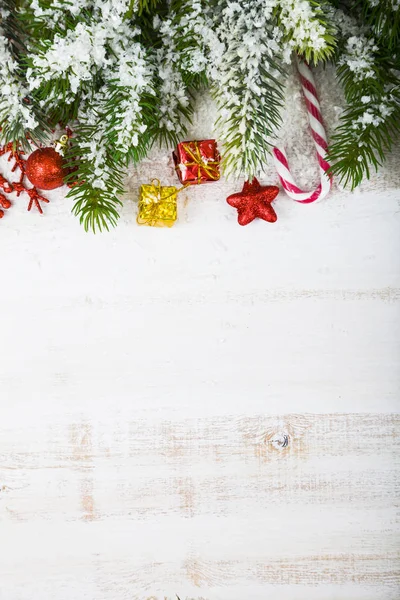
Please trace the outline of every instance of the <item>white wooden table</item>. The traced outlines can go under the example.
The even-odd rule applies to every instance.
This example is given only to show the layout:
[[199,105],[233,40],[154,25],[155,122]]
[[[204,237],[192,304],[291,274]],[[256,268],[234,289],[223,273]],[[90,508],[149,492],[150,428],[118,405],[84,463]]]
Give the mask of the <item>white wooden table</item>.
[[[213,600],[391,600],[399,599],[399,508],[400,196],[384,173],[361,193],[349,196],[338,191],[321,204],[303,207],[280,195],[276,203],[279,221],[273,225],[257,222],[243,229],[236,225],[234,212],[223,199],[239,186],[222,182],[191,190],[180,198],[180,220],[171,231],[136,227],[134,200],[137,183],[151,176],[173,177],[171,165],[159,158],[144,164],[137,180],[133,175],[119,229],[97,237],[83,232],[59,191],[52,194],[45,217],[26,213],[21,200],[0,224],[0,245],[2,260],[0,355],[0,600],[117,600],[191,598]],[[271,170],[264,181],[276,182]]]

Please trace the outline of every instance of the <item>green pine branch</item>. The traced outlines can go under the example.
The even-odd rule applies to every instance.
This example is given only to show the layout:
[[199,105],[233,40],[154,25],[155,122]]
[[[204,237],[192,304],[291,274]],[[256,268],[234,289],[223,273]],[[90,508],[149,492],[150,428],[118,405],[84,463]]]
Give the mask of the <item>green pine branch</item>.
[[[119,218],[119,210],[122,204],[120,199],[124,192],[124,179],[129,163],[136,164],[145,158],[152,142],[152,128],[155,120],[154,95],[149,92],[142,94],[140,101],[140,112],[143,123],[146,127],[143,131],[137,130],[137,143],[132,142],[128,147],[120,148],[119,135],[124,126],[124,112],[123,107],[128,99],[124,89],[112,82],[102,92],[100,96],[87,103],[89,114],[88,123],[78,124],[72,144],[66,155],[67,166],[71,171],[65,182],[74,185],[67,196],[74,200],[73,212],[80,220],[86,230],[97,231],[108,230],[116,225]],[[98,165],[92,152],[97,152],[102,158]],[[94,115],[97,115],[97,123],[92,123]]]
[[[263,87],[260,93],[251,90],[243,84],[239,72],[236,77],[235,97],[229,102],[221,89],[215,85],[212,88],[212,93],[220,110],[224,108],[224,116],[218,118],[216,124],[217,131],[223,132],[223,151],[222,166],[226,174],[244,175],[250,181],[263,170],[269,161],[271,148],[271,139],[282,124],[281,113],[284,103],[284,84],[282,79],[279,80],[264,68],[260,66],[260,74],[263,79]],[[280,72],[283,78],[283,72],[279,64],[268,58],[269,63],[276,72]],[[248,107],[244,122],[243,109],[244,104]]]
[[[59,0],[57,8],[63,8],[63,18],[58,20],[49,29],[47,19],[43,16],[36,16],[29,3],[25,2],[26,6],[19,16],[20,22],[24,25],[29,44],[23,60],[25,72],[41,77],[41,84],[32,91],[32,95],[35,105],[40,105],[46,114],[48,123],[52,127],[59,123],[66,124],[77,119],[81,103],[83,97],[87,98],[94,97],[102,84],[101,74],[97,70],[93,69],[92,79],[88,81],[82,81],[77,92],[71,90],[70,77],[75,75],[71,67],[61,75],[47,79],[46,75],[47,69],[38,67],[35,62],[36,57],[44,57],[53,44],[56,37],[67,38],[76,28],[78,24],[84,23],[89,25],[92,18],[92,12],[84,8],[77,12],[70,13],[71,2],[67,0]],[[52,9],[54,3],[50,0],[40,0],[43,11]]]
[[374,35],[380,45],[395,53],[399,59],[400,53],[400,6],[393,0],[380,0],[376,3],[371,0],[359,0],[358,4],[360,7],[362,17],[365,23],[371,27]]
[[136,12],[140,16],[146,13],[149,14],[154,13],[159,3],[159,0],[130,0],[129,7],[125,17],[127,20],[132,19]]
[[339,65],[337,69],[337,76],[343,88],[347,104],[329,148],[328,160],[332,162],[331,172],[339,177],[340,181],[354,189],[366,178],[370,178],[372,168],[375,172],[384,162],[388,153],[399,138],[400,134],[400,77],[392,57],[388,57],[386,49],[375,46],[370,51],[371,60],[368,66],[369,76],[357,77],[345,55],[341,62],[339,53]]
[[[158,5],[158,22],[164,26],[154,27],[151,22],[151,43],[152,51],[151,56],[154,69],[154,80],[155,96],[159,99],[156,103],[151,98],[153,120],[149,123],[148,130],[153,144],[157,143],[161,146],[169,147],[174,146],[186,136],[188,127],[192,122],[196,92],[205,88],[207,81],[204,69],[199,72],[194,72],[188,68],[191,53],[197,50],[201,45],[202,41],[199,35],[195,36],[190,26],[191,20],[191,3],[186,0],[174,0],[169,7],[166,1]],[[182,26],[182,18],[185,22],[185,27]],[[149,33],[146,41],[150,40]]]
[[[310,10],[310,15],[304,16],[304,10],[298,10],[297,0],[290,2],[286,1],[280,2],[275,12],[279,24],[284,32],[284,36],[283,40],[284,44],[291,44],[295,52],[301,56],[308,62],[318,63],[332,58],[335,52],[336,41],[335,36],[335,29],[328,16],[329,14],[330,3],[326,0],[307,0]],[[319,39],[316,43],[316,34]]]
[[83,127],[78,132],[80,143],[75,143],[68,149],[65,157],[66,167],[71,170],[65,181],[72,186],[67,196],[73,199],[74,203],[72,211],[79,219],[85,230],[94,232],[108,230],[112,227],[116,226],[119,216],[118,210],[122,204],[119,197],[123,194],[123,179],[126,168],[126,161],[115,155],[111,150],[106,152],[103,168],[107,171],[108,177],[105,185],[101,187],[96,187],[96,175],[94,166],[92,161],[86,157],[87,151],[83,144],[92,138],[95,132],[93,127]]
[[[390,106],[392,112],[376,124],[372,123],[365,126],[361,129],[354,129],[354,123],[363,118],[368,106],[357,102],[345,110],[340,120],[340,124],[332,138],[332,142],[329,149],[328,159],[333,165],[330,170],[346,186],[350,186],[352,190],[359,185],[365,178],[369,179],[371,175],[371,168],[376,171],[383,165],[388,153],[399,138],[400,134],[400,86],[392,88]],[[379,113],[375,116],[379,119]]]
[[212,11],[212,2],[206,2],[203,0],[195,4],[190,0],[172,0],[168,20],[167,22],[172,33],[174,49],[176,57],[176,64],[180,70],[186,85],[195,89],[200,89],[207,84],[206,69],[206,63],[201,69],[193,64],[193,56],[208,56],[209,50],[207,46],[207,42],[199,33],[203,27],[210,26],[210,12],[215,18],[219,11],[218,7],[214,7],[214,11]]
[[[20,23],[16,3],[12,0],[3,0],[4,8],[8,13],[7,17],[0,20],[1,29],[8,42],[7,48],[10,53],[10,58],[16,68],[12,72],[9,62],[1,66],[2,72],[0,78],[5,77],[6,85],[0,89],[0,119],[1,141],[6,144],[11,142],[28,150],[30,148],[28,138],[37,143],[45,143],[49,136],[49,129],[45,112],[41,106],[37,103],[33,95],[27,89],[25,78],[26,71],[25,64],[25,58],[27,51],[26,44],[27,32]],[[7,96],[8,91],[4,92],[4,88],[8,88],[10,81],[12,86],[24,93],[19,99],[23,108],[24,115],[14,111],[10,114],[10,108]],[[30,127],[24,125],[28,114],[37,125]]]

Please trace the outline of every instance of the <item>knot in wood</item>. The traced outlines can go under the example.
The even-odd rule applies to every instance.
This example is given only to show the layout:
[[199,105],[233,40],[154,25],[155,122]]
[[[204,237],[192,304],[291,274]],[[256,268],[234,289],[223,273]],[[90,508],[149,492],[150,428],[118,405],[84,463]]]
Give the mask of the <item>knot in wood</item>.
[[286,432],[282,432],[282,431],[274,434],[269,440],[273,447],[278,450],[283,450],[283,449],[288,447],[290,442],[290,437],[288,433]]

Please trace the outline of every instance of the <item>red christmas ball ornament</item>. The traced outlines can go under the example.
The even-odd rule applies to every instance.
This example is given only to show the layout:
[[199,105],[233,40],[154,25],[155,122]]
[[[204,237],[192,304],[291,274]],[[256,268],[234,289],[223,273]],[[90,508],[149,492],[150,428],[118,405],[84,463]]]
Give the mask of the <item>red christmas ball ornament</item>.
[[26,163],[25,173],[30,182],[36,187],[43,190],[52,190],[64,185],[64,179],[68,172],[63,163],[63,158],[53,147],[39,148],[29,156]]

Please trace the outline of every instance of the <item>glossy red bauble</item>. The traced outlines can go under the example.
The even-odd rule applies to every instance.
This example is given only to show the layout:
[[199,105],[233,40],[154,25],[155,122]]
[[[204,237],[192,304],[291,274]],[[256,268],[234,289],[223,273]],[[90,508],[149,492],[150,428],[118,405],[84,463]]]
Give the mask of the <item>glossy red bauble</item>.
[[27,159],[25,173],[30,182],[37,188],[45,190],[51,190],[60,187],[64,184],[64,178],[68,173],[67,169],[63,166],[63,157],[53,148],[52,147],[41,148],[32,153]]

